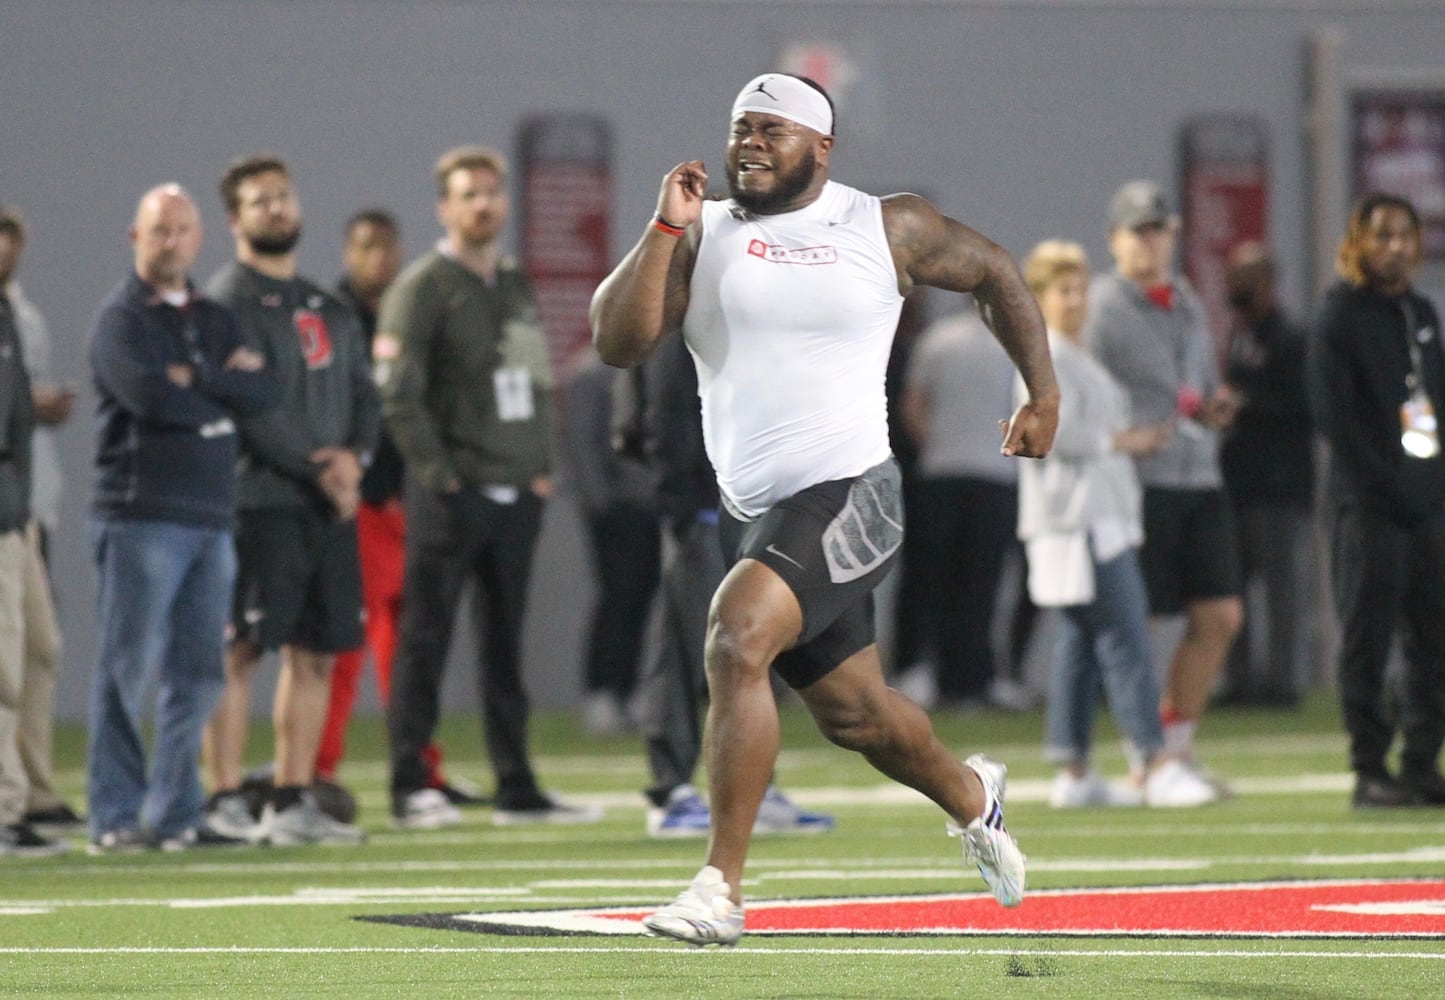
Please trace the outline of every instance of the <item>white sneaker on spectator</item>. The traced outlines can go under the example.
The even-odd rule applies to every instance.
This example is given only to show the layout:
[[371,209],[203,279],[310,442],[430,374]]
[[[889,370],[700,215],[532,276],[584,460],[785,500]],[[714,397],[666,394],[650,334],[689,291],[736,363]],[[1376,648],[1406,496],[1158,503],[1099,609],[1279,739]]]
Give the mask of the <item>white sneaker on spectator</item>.
[[205,812],[205,823],[212,830],[224,836],[255,843],[260,840],[261,830],[258,822],[251,812],[246,796],[239,791],[215,794],[207,804]]
[[1146,776],[1143,789],[1145,805],[1156,808],[1181,808],[1201,806],[1219,801],[1220,796],[1215,787],[1184,762],[1172,756],[1157,763]]
[[310,791],[301,792],[299,800],[279,811],[269,801],[264,808],[260,824],[263,840],[274,846],[290,846],[320,844],[361,844],[367,839],[363,828],[341,822],[327,815],[319,809]]
[[1038,700],[1034,693],[1022,684],[1005,677],[998,677],[993,680],[987,692],[987,702],[990,707],[1007,711],[1026,711],[1036,707]]
[[583,702],[582,715],[583,727],[586,733],[593,736],[608,736],[621,734],[631,728],[629,719],[623,707],[611,692],[603,691],[596,691],[588,694]]
[[931,663],[916,663],[897,675],[890,685],[925,710],[932,710],[938,704],[939,692],[934,668]]
[[393,822],[395,826],[407,829],[437,829],[461,824],[463,818],[460,809],[454,805],[442,790],[431,788],[424,788],[409,793],[394,809]]
[[1182,762],[1188,769],[1201,780],[1210,785],[1219,801],[1230,799],[1235,797],[1234,789],[1227,780],[1221,777],[1200,761],[1197,757],[1192,754]]
[[1120,807],[1139,806],[1144,803],[1143,791],[1132,786],[1124,786],[1108,781],[1097,772],[1091,769],[1081,778],[1066,770],[1061,771],[1056,777],[1050,789],[1049,804],[1052,808],[1064,809],[1100,806],[1107,807]]

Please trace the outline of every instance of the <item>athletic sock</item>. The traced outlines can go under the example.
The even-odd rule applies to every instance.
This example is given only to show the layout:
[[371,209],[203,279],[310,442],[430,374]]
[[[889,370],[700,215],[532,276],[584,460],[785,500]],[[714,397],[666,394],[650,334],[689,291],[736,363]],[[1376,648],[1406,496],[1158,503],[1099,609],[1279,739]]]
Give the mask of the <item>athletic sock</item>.
[[1173,713],[1164,713],[1162,718],[1164,741],[1164,754],[1184,760],[1192,759],[1194,748],[1194,737],[1198,724],[1197,720],[1181,718]]
[[997,829],[1003,826],[1003,814],[1001,804],[993,793],[987,780],[982,780],[983,775],[980,775],[985,801],[980,817],[983,826]]

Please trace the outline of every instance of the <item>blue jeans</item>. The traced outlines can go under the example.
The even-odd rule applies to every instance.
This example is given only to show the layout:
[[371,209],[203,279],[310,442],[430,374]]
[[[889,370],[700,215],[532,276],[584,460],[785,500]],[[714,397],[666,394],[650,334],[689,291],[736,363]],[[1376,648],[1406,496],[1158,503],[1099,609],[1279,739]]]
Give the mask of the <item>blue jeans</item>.
[[[232,531],[147,520],[92,520],[90,528],[98,572],[98,664],[93,676],[88,751],[88,803],[92,836],[123,828],[146,828],[165,838],[201,823],[205,798],[197,767],[202,731],[224,687],[223,644],[236,569]],[[146,697],[154,683],[157,695],[154,752],[148,777],[141,726]]]
[[1105,563],[1094,561],[1095,599],[1091,604],[1063,607],[1050,670],[1045,715],[1045,756],[1058,765],[1088,760],[1099,693],[1106,694],[1118,731],[1128,741],[1130,754],[1139,764],[1153,757],[1164,744],[1159,712],[1160,690],[1154,667],[1148,627],[1148,601],[1135,548]]

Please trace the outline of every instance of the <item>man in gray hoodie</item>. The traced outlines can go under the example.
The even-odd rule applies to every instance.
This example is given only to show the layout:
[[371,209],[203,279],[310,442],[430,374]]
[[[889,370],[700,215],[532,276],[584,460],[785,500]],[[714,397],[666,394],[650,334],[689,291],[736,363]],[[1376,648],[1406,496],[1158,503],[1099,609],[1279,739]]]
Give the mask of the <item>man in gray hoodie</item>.
[[1167,754],[1193,763],[1193,735],[1243,618],[1234,524],[1218,461],[1220,430],[1230,424],[1236,405],[1219,377],[1203,305],[1185,280],[1172,272],[1179,223],[1160,188],[1150,181],[1130,181],[1117,190],[1109,206],[1110,246],[1116,270],[1095,277],[1090,293],[1093,309],[1085,330],[1085,342],[1127,392],[1134,421],[1145,425],[1172,421],[1176,430],[1165,447],[1136,461],[1143,492],[1145,538],[1141,556],[1153,616],[1185,615],[1185,628],[1170,664],[1160,704]]

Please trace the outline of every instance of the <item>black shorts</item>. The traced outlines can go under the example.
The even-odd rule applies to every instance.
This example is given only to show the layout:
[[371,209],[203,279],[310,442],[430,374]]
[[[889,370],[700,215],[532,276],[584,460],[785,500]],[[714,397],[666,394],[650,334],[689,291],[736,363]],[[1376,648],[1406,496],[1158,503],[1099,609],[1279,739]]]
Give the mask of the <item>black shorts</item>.
[[743,522],[725,511],[719,525],[723,549],[732,564],[747,557],[764,563],[786,581],[802,608],[803,626],[796,644],[779,655],[772,666],[793,689],[805,688],[875,641],[872,593],[891,568],[903,538],[901,478],[896,461],[890,459],[857,477],[820,483],[783,500],[754,522]]
[[235,544],[239,563],[232,614],[233,637],[268,651],[289,644],[320,654],[352,650],[363,643],[361,581],[355,520],[340,522],[318,508],[286,507],[240,510]]
[[1237,596],[1242,592],[1233,511],[1222,489],[1180,489],[1145,487],[1143,501],[1145,539],[1140,558],[1147,585],[1152,614],[1179,614],[1194,600]]

